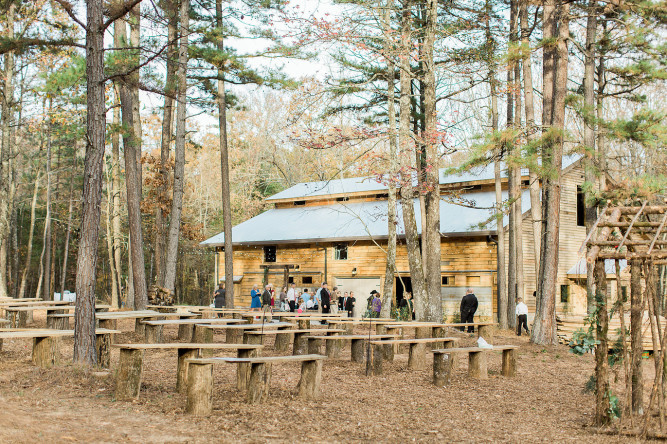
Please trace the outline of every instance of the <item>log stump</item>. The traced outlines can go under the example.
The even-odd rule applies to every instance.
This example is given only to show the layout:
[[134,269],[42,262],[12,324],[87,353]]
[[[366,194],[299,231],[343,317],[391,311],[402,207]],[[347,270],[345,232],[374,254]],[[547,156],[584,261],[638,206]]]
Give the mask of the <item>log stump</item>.
[[162,335],[163,325],[145,325],[145,342],[148,344],[154,344],[162,342]]
[[111,334],[107,333],[105,334],[96,334],[96,345],[98,360],[98,365],[103,368],[110,368],[111,352],[110,354],[111,344]]
[[137,399],[139,395],[142,376],[142,369],[144,349],[125,349],[121,348],[120,352],[119,367],[117,375],[117,380],[115,396],[117,400],[130,400]]
[[209,364],[189,363],[187,373],[187,388],[186,413],[195,416],[206,416],[211,414],[212,410],[213,369],[213,365]]
[[238,339],[239,335],[242,335],[242,332],[238,330],[228,328],[227,330],[226,328],[226,343],[238,343]]
[[507,349],[502,351],[502,375],[508,377],[516,377],[516,349]]
[[305,361],[302,363],[301,376],[297,389],[298,397],[306,399],[314,399],[319,396],[321,381],[322,360],[313,360],[311,361]]
[[371,374],[376,375],[381,375],[383,372],[384,345],[376,344],[372,344],[371,347]]
[[[342,340],[336,339],[332,339],[326,341],[325,351],[328,358],[334,359],[338,359],[340,356],[342,346],[341,343]],[[331,336],[338,336],[338,334],[334,334]]]
[[476,352],[469,352],[469,362],[468,375],[470,378],[483,379],[488,379],[487,358],[487,353],[482,351]]
[[178,328],[178,340],[182,341],[186,341],[188,342],[192,340],[192,336],[193,328],[188,324],[181,324]]
[[243,338],[243,343],[246,344],[255,344],[262,345],[264,342],[264,335],[254,334],[250,334],[244,333]]
[[[245,391],[246,389],[250,374],[250,364],[245,362],[239,362],[237,366],[237,389],[241,391]],[[237,352],[237,358],[249,358],[257,356],[257,350],[253,349],[244,349],[246,350],[239,349]]]
[[43,368],[47,368],[57,364],[59,360],[59,353],[58,349],[59,341],[59,337],[37,337],[33,339],[32,363]]
[[248,381],[246,396],[247,402],[251,404],[261,403],[268,398],[271,377],[272,363],[252,363],[250,367],[250,375]]
[[186,392],[188,383],[188,371],[189,367],[187,361],[185,360],[200,357],[200,349],[184,348],[177,349],[178,356],[177,369],[177,373],[176,390],[180,393]]
[[274,344],[274,348],[276,352],[284,353],[289,349],[289,345],[293,340],[293,334],[284,333],[275,334],[276,336]]
[[255,319],[254,315],[242,315],[241,319],[245,320],[247,324],[254,324]]
[[481,325],[479,326],[478,327],[478,337],[483,337],[486,341],[487,343],[492,344],[493,342],[493,338],[494,326],[492,325]]
[[308,354],[321,354],[321,351],[322,339],[316,339],[310,338],[312,339],[307,339],[308,349]]
[[293,355],[303,355],[307,353],[308,349],[308,341],[306,337],[309,333],[295,333],[294,336]]
[[449,383],[451,375],[451,358],[448,354],[444,353],[433,353],[433,381],[434,385],[438,387],[442,387]]
[[298,329],[310,329],[311,327],[311,323],[310,319],[298,319],[297,323],[298,327]]
[[145,325],[142,321],[146,319],[138,318],[136,319],[135,320],[135,333],[140,336],[144,336],[145,334]]
[[213,330],[203,325],[195,325],[192,337],[192,341],[195,343],[213,343]]
[[416,327],[415,330],[415,339],[430,338],[432,337],[432,327]]
[[409,345],[409,351],[408,368],[412,370],[420,370],[424,368],[426,364],[426,343],[413,343]]
[[[446,331],[447,331],[446,327],[433,327],[432,332],[432,337],[435,338],[442,338],[446,337]],[[444,344],[444,342],[436,342],[431,345],[431,349],[433,350],[441,348],[443,348]]]
[[364,362],[365,354],[364,339],[351,339],[351,361],[360,363]]

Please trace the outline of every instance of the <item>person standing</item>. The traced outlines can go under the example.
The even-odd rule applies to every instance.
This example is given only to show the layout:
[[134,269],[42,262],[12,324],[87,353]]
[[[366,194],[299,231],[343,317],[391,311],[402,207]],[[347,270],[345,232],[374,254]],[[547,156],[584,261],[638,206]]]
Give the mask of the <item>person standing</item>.
[[354,293],[352,291],[349,293],[349,297],[346,297],[344,304],[344,308],[347,312],[348,313],[348,317],[351,318],[354,316],[354,309],[356,304],[356,300],[354,296]]
[[267,284],[263,293],[262,294],[262,309],[271,308],[271,301],[272,297],[271,292],[271,284]]
[[340,302],[342,298],[340,291],[338,289],[338,287],[334,286],[332,291],[331,294],[331,312],[334,314],[338,314]]
[[313,303],[311,300],[311,296],[308,288],[304,288],[302,293],[301,298],[306,309],[308,310],[312,309],[313,305]]
[[382,304],[380,297],[380,293],[376,290],[372,290],[371,293],[371,307],[370,317],[375,318],[379,318],[381,310]]
[[279,297],[279,306],[281,311],[287,311],[287,287],[282,287]]
[[515,312],[518,318],[517,327],[517,336],[521,336],[522,326],[525,328],[526,334],[530,334],[527,323],[528,308],[526,304],[524,303],[522,298],[518,298]]
[[289,305],[289,308],[290,312],[294,312],[296,309],[297,294],[296,292],[295,283],[290,284],[290,288],[287,292],[287,301]]
[[251,292],[251,303],[250,310],[253,311],[259,311],[261,308],[261,302],[260,293],[258,289],[258,285],[254,283],[252,291]]
[[341,312],[345,310],[345,304],[346,300],[348,297],[348,293],[346,290],[341,297],[340,295],[338,298],[338,306],[339,312]]
[[319,291],[319,298],[321,303],[322,309],[322,313],[325,314],[330,313],[331,309],[331,304],[330,306],[331,299],[331,295],[329,291],[327,282],[323,282],[321,287]]
[[[470,323],[474,322],[474,315],[478,307],[478,300],[474,293],[472,288],[468,288],[466,295],[462,298],[460,306],[461,319],[461,323]],[[468,333],[472,333],[474,330],[474,326],[468,326]],[[465,330],[465,326],[461,330]]]
[[226,304],[226,295],[225,284],[220,282],[219,287],[215,292],[214,295],[214,307],[217,308],[224,308]]

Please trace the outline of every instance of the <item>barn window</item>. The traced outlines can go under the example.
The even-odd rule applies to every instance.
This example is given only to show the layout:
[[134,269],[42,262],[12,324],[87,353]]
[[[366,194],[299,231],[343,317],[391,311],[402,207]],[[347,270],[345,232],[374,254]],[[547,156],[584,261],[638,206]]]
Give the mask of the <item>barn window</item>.
[[577,226],[585,226],[585,197],[582,186],[577,186],[576,207]]
[[441,285],[444,286],[450,286],[454,285],[455,279],[455,277],[453,276],[442,276],[441,279]]
[[336,200],[336,201],[341,202],[345,202],[349,201],[349,197],[338,197]]
[[302,284],[312,284],[313,282],[313,278],[310,276],[304,276],[302,279]]
[[337,260],[347,260],[348,258],[348,248],[346,244],[336,244],[334,250],[334,259]]
[[560,302],[563,303],[568,303],[569,301],[570,286],[568,285],[561,285],[560,288]]
[[288,279],[288,284],[290,284],[294,283],[294,278],[293,276],[289,276]]
[[264,249],[264,262],[276,262],[276,246],[265,246]]
[[294,201],[293,204],[295,206],[304,206],[306,202],[304,201],[306,200],[303,200],[299,201]]

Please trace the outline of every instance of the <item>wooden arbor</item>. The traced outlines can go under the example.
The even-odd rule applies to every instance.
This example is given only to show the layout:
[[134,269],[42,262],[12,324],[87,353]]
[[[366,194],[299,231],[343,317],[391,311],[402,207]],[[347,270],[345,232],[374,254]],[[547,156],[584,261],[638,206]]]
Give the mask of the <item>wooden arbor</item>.
[[[619,260],[629,260],[631,271],[630,320],[630,351],[628,349],[623,297],[620,291],[614,308],[619,314],[621,325],[623,357],[626,390],[624,403],[631,420],[633,414],[644,414],[644,423],[640,433],[646,434],[654,403],[659,405],[661,426],[665,412],[665,390],[658,389],[663,385],[665,356],[665,344],[667,340],[667,329],[661,332],[660,305],[656,289],[656,264],[667,264],[667,204],[652,204],[645,200],[639,205],[605,205],[581,249],[587,248],[586,262],[594,267],[596,309],[592,316],[595,320],[597,345],[596,350],[596,424],[601,425],[610,421],[610,390],[608,370],[608,340],[609,310],[607,302],[607,285],[605,260],[614,260],[617,280],[621,278]],[[647,409],[643,406],[642,341],[642,322],[646,305],[651,327],[656,373]],[[643,274],[645,282],[643,290],[641,280]]]

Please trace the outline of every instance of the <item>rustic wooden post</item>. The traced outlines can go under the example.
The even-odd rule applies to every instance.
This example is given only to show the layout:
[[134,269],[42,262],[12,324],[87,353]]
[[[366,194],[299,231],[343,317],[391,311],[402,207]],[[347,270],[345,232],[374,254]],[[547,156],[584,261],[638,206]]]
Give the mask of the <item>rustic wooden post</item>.
[[415,330],[415,338],[417,339],[426,338],[430,338],[432,333],[432,327],[416,327]]
[[246,344],[263,344],[264,340],[264,335],[254,334],[249,334],[249,332],[244,332],[243,339],[243,343]]
[[394,358],[394,344],[387,344],[383,346],[384,352],[384,359],[390,362],[393,362]]
[[478,328],[478,337],[482,337],[488,342],[486,343],[492,344],[493,342],[493,330],[494,326],[492,325],[479,325]]
[[52,314],[50,314],[47,310],[46,321],[46,325],[47,329],[54,329],[56,328],[55,323],[55,319]]
[[643,386],[644,382],[643,378],[642,359],[643,348],[642,331],[642,318],[643,316],[641,278],[641,261],[635,259],[630,262],[631,281],[630,285],[631,301],[631,320],[630,324],[631,344],[631,374],[632,396],[632,411],[635,413],[643,413],[643,399],[644,393]]
[[595,297],[595,301],[597,305],[597,313],[596,338],[599,342],[595,349],[595,358],[596,402],[595,423],[599,426],[608,423],[610,419],[609,412],[609,400],[608,393],[609,389],[608,366],[608,340],[607,336],[608,330],[607,286],[607,280],[604,259],[597,258],[595,262],[594,274],[596,286]]
[[130,400],[138,398],[140,390],[142,375],[142,369],[144,349],[130,349],[120,348],[120,354],[119,367],[117,375],[117,382],[115,395],[117,400]]
[[307,353],[310,354],[320,354],[321,352],[322,339],[316,338],[307,338],[308,349]]
[[[18,322],[19,328],[26,328],[27,326],[27,318],[28,312],[26,311],[19,311],[18,314]],[[30,313],[32,314],[32,310]]]
[[192,340],[192,336],[193,328],[188,324],[180,324],[178,328],[178,340],[185,341],[190,341]]
[[213,364],[203,364],[191,362],[188,366],[187,392],[186,409],[186,413],[196,416],[206,416],[211,414],[212,410],[213,367]]
[[435,352],[437,353],[433,353],[433,382],[435,386],[442,387],[449,383],[451,374],[451,363],[450,365],[451,357],[446,353],[439,353]]
[[383,372],[384,345],[378,344],[372,344],[371,351],[371,370],[373,375],[381,375]]
[[306,318],[304,319],[298,319],[297,323],[298,325],[298,329],[302,330],[311,328],[311,323],[310,319]]
[[135,333],[140,336],[144,336],[145,334],[145,325],[142,321],[145,319],[143,318],[136,318],[135,321]]
[[243,334],[242,330],[238,330],[231,328],[227,328],[225,329],[226,333],[226,340],[225,338],[226,343],[232,344],[240,342],[239,341],[238,337]]
[[516,377],[516,349],[506,349],[502,351],[502,375],[508,377]]
[[253,324],[255,319],[254,320],[254,315],[242,315],[242,317],[241,318],[246,321],[247,324]]
[[469,351],[469,361],[468,376],[471,378],[484,379],[488,379],[487,360],[487,355],[485,351]]
[[18,328],[18,321],[17,312],[15,311],[11,311],[7,309],[5,309],[5,316],[6,318],[9,322],[9,328]]
[[193,333],[192,341],[195,343],[213,343],[213,330],[209,328],[205,325],[195,325]]
[[162,325],[153,325],[145,324],[145,342],[149,344],[158,343],[162,343]]
[[301,377],[297,387],[298,397],[306,399],[313,399],[319,397],[321,378],[322,360],[318,359],[302,362]]
[[279,333],[291,328],[289,327],[281,327],[277,330],[280,332],[276,334],[274,345],[275,351],[282,353],[287,351],[292,340],[293,335],[286,333]]
[[[246,362],[239,362],[237,366],[237,389],[241,391],[245,391],[247,387],[247,383],[249,379],[250,373],[250,364]],[[237,352],[237,358],[249,358],[254,357],[258,354],[256,349],[239,349]]]
[[200,349],[192,348],[177,348],[178,357],[177,370],[177,375],[176,390],[181,393],[185,392],[187,387],[188,377],[188,370],[189,366],[186,360],[196,358],[200,356]]
[[[432,332],[433,338],[442,338],[446,337],[446,327],[433,327]],[[434,351],[434,349],[438,349],[443,347],[444,346],[444,342],[434,342],[431,347]]]
[[32,360],[33,364],[43,368],[47,368],[57,364],[59,360],[59,355],[58,348],[59,338],[55,337],[35,337],[33,341]]
[[259,403],[268,398],[271,376],[271,371],[272,367],[271,363],[252,363],[250,369],[250,376],[248,382],[246,397],[248,403],[252,404]]
[[[399,333],[400,328],[391,326],[385,326],[385,328],[386,334],[391,335],[398,335]],[[393,347],[393,353],[399,353],[400,349],[399,350],[400,344],[394,344]],[[392,356],[392,361],[393,359],[393,354]]]
[[425,367],[426,363],[426,343],[411,343],[409,349],[408,368],[414,370],[420,370]]
[[96,334],[96,346],[98,358],[98,365],[103,368],[110,368],[110,361],[111,335],[110,333],[104,333],[102,334]]
[[[333,359],[337,359],[340,357],[341,347],[341,340],[336,339],[326,340],[326,344],[325,348],[326,352],[326,356]],[[340,334],[337,332],[327,332],[327,336],[332,336],[334,337]]]
[[362,339],[351,339],[351,361],[360,363],[364,361],[365,353],[364,340]]
[[308,347],[308,343],[306,337],[309,333],[302,332],[294,333],[293,355],[302,355],[307,353]]

